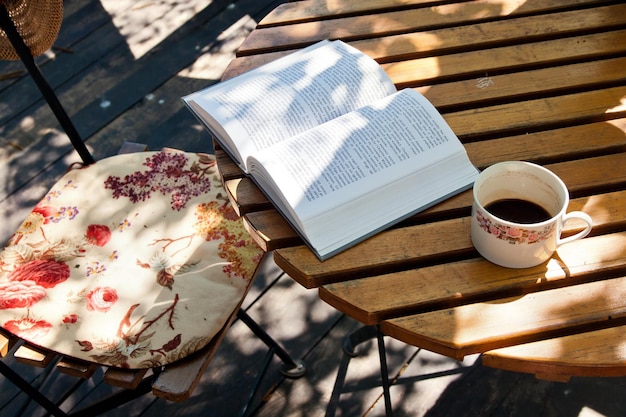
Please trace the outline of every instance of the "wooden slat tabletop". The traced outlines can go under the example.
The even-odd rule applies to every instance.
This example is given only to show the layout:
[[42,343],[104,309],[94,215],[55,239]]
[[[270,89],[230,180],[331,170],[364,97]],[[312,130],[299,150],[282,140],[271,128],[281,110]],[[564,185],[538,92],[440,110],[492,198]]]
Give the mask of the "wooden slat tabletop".
[[[515,270],[498,267],[478,257],[469,237],[471,191],[464,192],[322,263],[318,260],[254,185],[222,154],[219,164],[230,195],[249,230],[266,250],[274,250],[276,263],[294,279],[307,288],[318,288],[322,300],[366,325],[380,324],[383,332],[406,342],[459,358],[467,354],[621,323],[626,297],[614,297],[610,303],[575,303],[592,294],[622,294],[626,269],[626,5],[613,1],[586,0],[574,1],[472,1],[442,5],[435,1],[347,1],[325,2],[312,0],[285,4],[272,11],[247,38],[225,75],[227,79],[324,38],[342,39],[379,61],[398,88],[414,88],[426,96],[439,110],[466,147],[472,162],[481,169],[503,160],[527,160],[547,166],[564,180],[572,197],[570,210],[585,210],[595,221],[591,236],[562,247],[551,261],[534,268]],[[540,312],[543,307],[551,322],[544,327],[538,315],[525,322],[520,311]],[[478,320],[459,323],[456,318],[483,313],[495,318],[492,324]],[[568,223],[564,233],[573,233],[582,226]],[[512,317],[520,320],[520,327],[508,326]]]
[[[493,349],[530,342],[595,328],[606,321],[606,315],[609,310],[615,325],[626,323],[626,306],[623,301],[626,296],[626,279],[619,277],[533,293],[525,296],[499,299],[495,302],[481,302],[463,305],[458,307],[396,318],[383,322],[382,329],[384,333],[411,344],[442,354],[460,359],[469,354],[480,353]],[[454,316],[454,320],[450,320],[449,316]]]
[[498,349],[488,352],[482,357],[483,364],[512,371],[518,371],[535,374],[539,378],[562,382],[568,382],[572,375],[592,377],[623,376],[626,372],[626,355],[624,345],[614,342],[621,339],[626,329],[625,325],[586,332]]

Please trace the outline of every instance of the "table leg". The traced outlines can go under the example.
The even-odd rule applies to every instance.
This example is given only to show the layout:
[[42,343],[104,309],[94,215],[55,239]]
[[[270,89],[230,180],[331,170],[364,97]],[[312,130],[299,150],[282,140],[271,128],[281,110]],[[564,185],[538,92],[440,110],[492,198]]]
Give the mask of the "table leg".
[[343,343],[343,349],[346,354],[351,357],[355,357],[359,355],[359,353],[357,349],[358,345],[366,341],[376,338],[378,333],[378,329],[374,326],[363,326],[346,336]]
[[390,389],[386,357],[386,353],[384,341],[384,335],[380,330],[379,326],[376,326],[379,352],[380,363],[381,371],[381,375],[385,405],[386,417],[392,417],[392,408],[390,394]]
[[359,353],[357,349],[358,345],[368,340],[376,338],[378,342],[379,355],[381,376],[386,415],[388,417],[392,417],[392,408],[390,394],[390,387],[386,357],[386,351],[384,341],[384,336],[378,325],[376,326],[364,326],[351,333],[344,338],[343,349],[345,354],[351,357],[356,357]]

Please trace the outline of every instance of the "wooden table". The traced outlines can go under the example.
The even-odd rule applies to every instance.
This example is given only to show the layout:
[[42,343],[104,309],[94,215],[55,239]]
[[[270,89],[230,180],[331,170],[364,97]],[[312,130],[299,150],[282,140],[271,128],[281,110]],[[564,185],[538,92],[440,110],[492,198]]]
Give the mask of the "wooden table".
[[[229,78],[322,39],[342,39],[379,61],[399,88],[416,88],[437,107],[465,145],[473,163],[480,169],[503,160],[527,160],[546,166],[562,178],[571,191],[570,210],[584,210],[592,216],[595,225],[590,237],[562,247],[550,261],[530,269],[507,269],[493,265],[476,255],[469,234],[471,191],[460,194],[322,263],[313,255],[262,194],[223,153],[218,152],[220,169],[236,207],[256,240],[268,251],[274,251],[276,264],[306,288],[318,288],[320,297],[333,307],[377,331],[410,344],[460,359],[469,354],[483,353],[483,363],[557,380],[566,380],[572,375],[626,375],[626,353],[622,347],[626,320],[626,5],[617,2],[588,0],[492,0],[465,2],[436,6],[441,2],[424,0],[312,1],[285,3],[265,17],[245,41],[223,78]],[[576,232],[581,225],[573,224],[564,233]]]

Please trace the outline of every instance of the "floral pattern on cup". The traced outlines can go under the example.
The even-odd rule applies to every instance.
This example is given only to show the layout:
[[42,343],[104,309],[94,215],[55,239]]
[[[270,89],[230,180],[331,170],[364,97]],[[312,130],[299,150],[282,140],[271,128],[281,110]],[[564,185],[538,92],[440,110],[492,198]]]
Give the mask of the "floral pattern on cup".
[[477,210],[477,219],[481,229],[499,239],[506,241],[511,244],[517,244],[526,243],[531,244],[541,242],[549,238],[553,232],[555,225],[554,223],[545,227],[543,230],[539,231],[508,226],[494,222],[489,219],[479,210]]

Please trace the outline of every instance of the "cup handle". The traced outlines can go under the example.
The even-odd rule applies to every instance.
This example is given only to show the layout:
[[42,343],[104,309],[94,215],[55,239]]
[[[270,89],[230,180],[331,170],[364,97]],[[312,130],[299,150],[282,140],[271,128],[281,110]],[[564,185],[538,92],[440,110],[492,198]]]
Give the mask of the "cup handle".
[[557,239],[557,247],[562,245],[582,238],[588,235],[592,229],[593,223],[591,217],[587,214],[581,211],[576,211],[565,214],[562,221],[562,229],[567,221],[574,219],[578,219],[584,221],[586,224],[586,228],[576,234],[563,239],[560,238],[560,233]]

